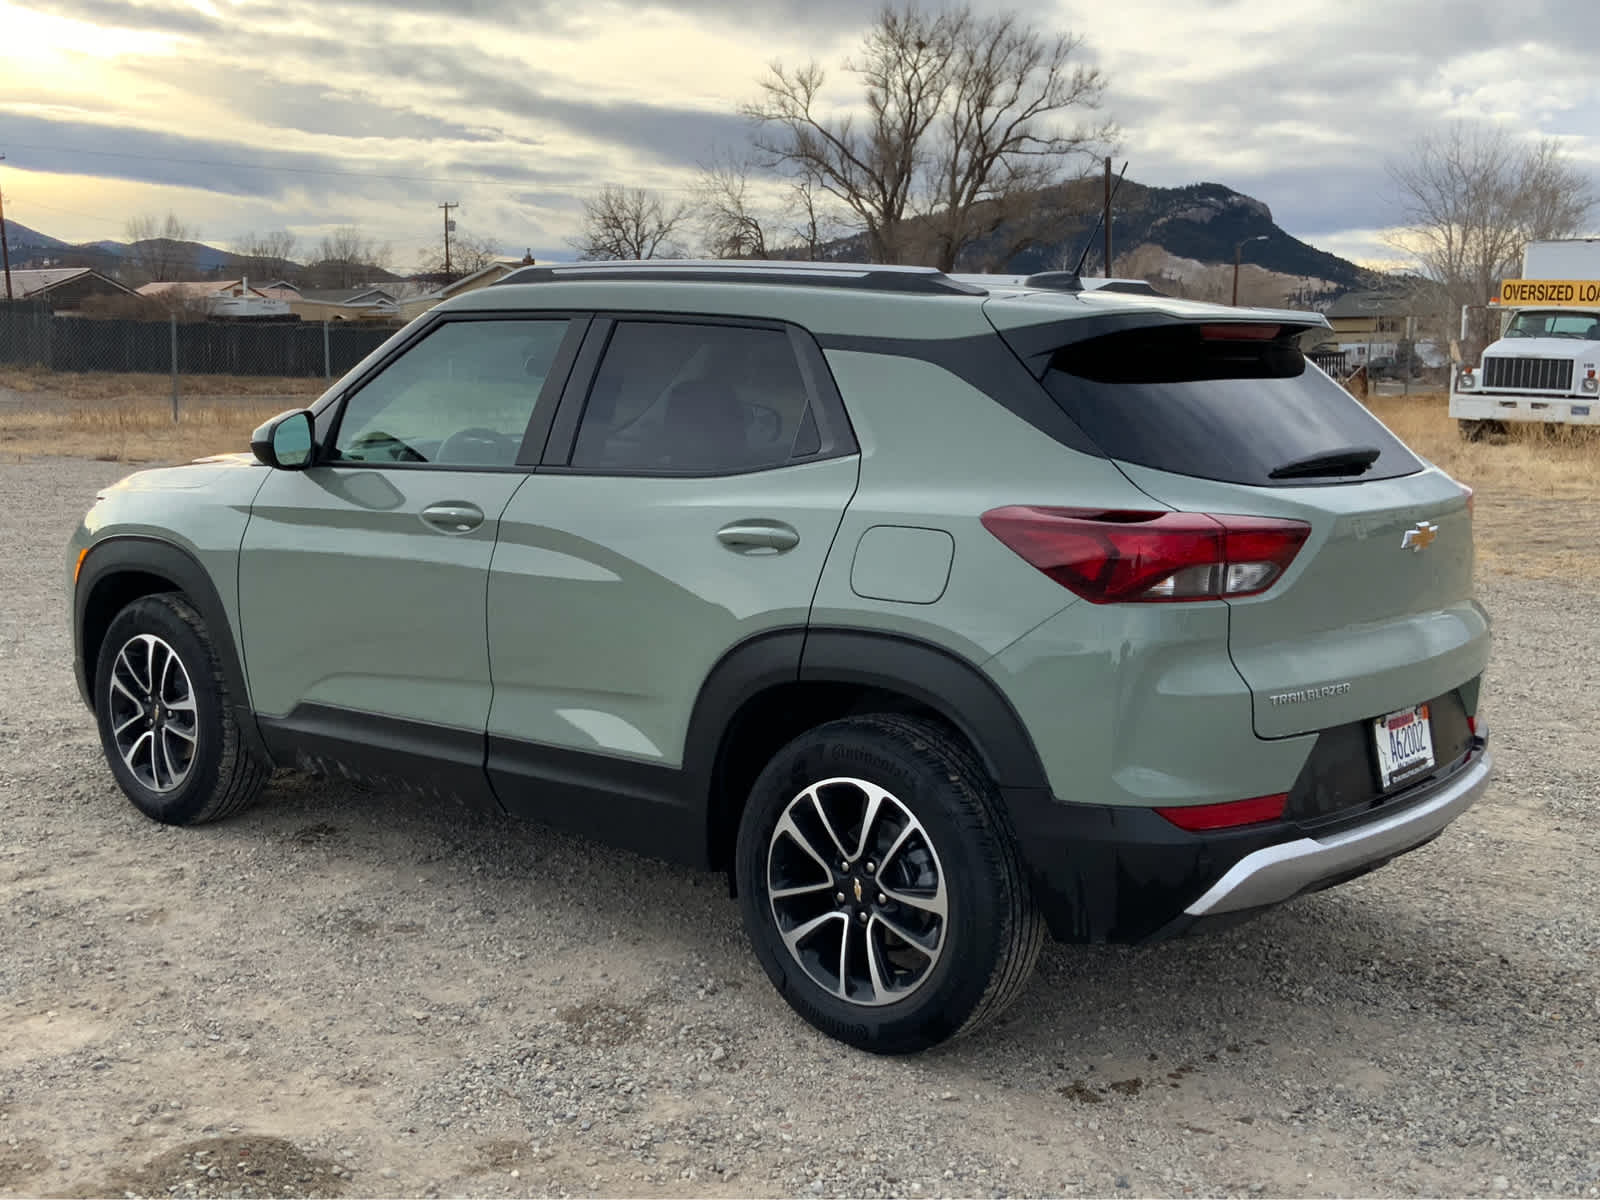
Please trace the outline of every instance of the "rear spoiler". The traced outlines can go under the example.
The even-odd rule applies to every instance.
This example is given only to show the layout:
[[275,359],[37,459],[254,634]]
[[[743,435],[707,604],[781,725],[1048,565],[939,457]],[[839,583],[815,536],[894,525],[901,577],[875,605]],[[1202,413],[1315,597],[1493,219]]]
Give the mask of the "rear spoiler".
[[1036,379],[1042,379],[1056,351],[1067,345],[1116,333],[1172,326],[1278,325],[1277,340],[1294,340],[1313,330],[1331,330],[1331,325],[1321,313],[1291,310],[1235,309],[1208,306],[1197,311],[1181,315],[1157,310],[1135,310],[1004,328],[996,327],[998,333]]

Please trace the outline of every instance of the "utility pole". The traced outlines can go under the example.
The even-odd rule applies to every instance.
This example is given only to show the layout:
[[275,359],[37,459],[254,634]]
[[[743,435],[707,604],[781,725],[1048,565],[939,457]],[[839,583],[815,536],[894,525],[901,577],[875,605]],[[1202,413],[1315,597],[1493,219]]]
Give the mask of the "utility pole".
[[451,268],[450,235],[454,229],[454,222],[450,217],[450,209],[461,207],[459,203],[447,202],[437,206],[444,211],[444,273],[447,283],[451,281],[452,272]]
[[[9,252],[3,208],[3,191],[0,191],[0,258],[3,262],[6,296],[8,303],[14,299],[9,258]],[[5,155],[0,154],[0,161],[5,161]]]
[[1238,307],[1238,294],[1239,278],[1243,246],[1249,243],[1262,240],[1267,240],[1267,235],[1263,234],[1244,239],[1236,244],[1233,270],[1232,293],[1232,306]]
[[1104,160],[1104,209],[1103,213],[1104,235],[1104,276],[1109,279],[1112,273],[1113,244],[1112,225],[1112,204],[1113,194],[1112,171],[1112,159],[1108,155]]

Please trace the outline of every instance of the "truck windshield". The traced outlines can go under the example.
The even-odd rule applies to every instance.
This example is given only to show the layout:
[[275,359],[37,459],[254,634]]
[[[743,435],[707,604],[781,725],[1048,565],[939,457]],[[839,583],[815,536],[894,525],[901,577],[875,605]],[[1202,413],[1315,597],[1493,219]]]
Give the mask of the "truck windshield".
[[1533,311],[1518,313],[1507,328],[1504,337],[1511,338],[1555,337],[1589,341],[1600,341],[1600,317],[1586,312]]

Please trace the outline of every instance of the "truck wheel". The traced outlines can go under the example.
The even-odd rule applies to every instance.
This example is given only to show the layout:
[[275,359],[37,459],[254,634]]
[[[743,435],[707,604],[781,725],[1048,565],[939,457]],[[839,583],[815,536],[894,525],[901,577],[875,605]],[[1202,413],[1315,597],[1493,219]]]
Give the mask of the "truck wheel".
[[240,810],[256,798],[271,770],[242,745],[218,659],[202,617],[182,595],[169,593],[145,596],[129,604],[110,622],[95,669],[95,709],[104,754],[119,785],[135,806],[149,817],[167,824],[192,825],[220,819]]
[[757,779],[739,827],[735,867],[743,917],[758,959],[789,1005],[820,1030],[860,1049],[891,1054],[916,1051],[979,1027],[1002,1012],[1026,985],[1043,941],[1043,930],[998,792],[971,753],[946,728],[895,714],[837,720],[802,735],[778,753]]

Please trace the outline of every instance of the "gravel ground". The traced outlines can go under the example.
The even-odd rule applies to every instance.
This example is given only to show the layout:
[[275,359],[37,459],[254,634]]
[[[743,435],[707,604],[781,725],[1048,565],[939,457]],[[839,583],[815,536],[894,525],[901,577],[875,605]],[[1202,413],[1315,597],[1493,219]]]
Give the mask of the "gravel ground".
[[98,486],[124,473],[114,464],[62,460],[0,467],[0,818],[0,1193],[185,1195],[522,1193],[880,1195],[1383,1193],[1600,1195],[1600,884],[1596,871],[1600,599],[1558,580],[1485,579],[1498,636],[1485,707],[1501,769],[1489,796],[1435,843],[1366,878],[1222,934],[1143,949],[1050,947],[1025,998],[1002,1026],[913,1059],[876,1060],[823,1039],[791,1015],[749,955],[724,882],[518,824],[347,785],[281,775],[258,808],[223,825],[179,832],[143,820],[114,787],[71,679],[60,579],[63,540]]

